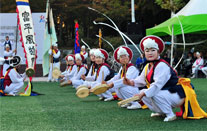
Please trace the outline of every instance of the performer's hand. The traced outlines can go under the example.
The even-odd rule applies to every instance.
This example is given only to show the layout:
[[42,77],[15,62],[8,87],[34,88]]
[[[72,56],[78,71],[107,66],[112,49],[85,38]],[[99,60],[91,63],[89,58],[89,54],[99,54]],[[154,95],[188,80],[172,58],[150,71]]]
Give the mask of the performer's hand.
[[68,80],[68,84],[72,84],[72,81]]
[[102,81],[101,84],[106,84],[106,81]]
[[13,50],[14,53],[18,52],[15,50],[17,49]]
[[112,83],[108,83],[110,84],[106,84],[110,87],[108,88],[113,88],[114,84]]
[[85,74],[81,75],[81,79],[85,80],[85,75],[83,75]]
[[134,85],[133,81],[131,81],[125,77],[124,76],[123,82],[126,86],[127,85],[133,86]]
[[59,78],[63,78],[64,76],[65,75],[60,75]]
[[140,99],[141,100],[145,95],[145,93],[143,92],[139,93],[141,94],[137,94],[134,96],[138,96]]

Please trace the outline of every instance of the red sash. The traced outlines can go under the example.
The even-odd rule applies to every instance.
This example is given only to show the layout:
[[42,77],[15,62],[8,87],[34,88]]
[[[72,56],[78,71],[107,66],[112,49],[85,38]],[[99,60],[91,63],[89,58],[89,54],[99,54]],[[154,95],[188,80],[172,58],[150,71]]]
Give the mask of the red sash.
[[78,73],[82,67],[86,68],[83,64],[80,66],[78,66]]
[[110,68],[110,67],[107,63],[103,63],[103,65],[102,63],[98,69],[96,76],[96,79],[99,75],[99,73],[102,66],[106,66]]
[[151,68],[149,72],[146,76],[147,81],[150,83],[153,81],[151,81],[154,73],[154,70],[159,63],[162,62],[166,63],[169,67],[173,69],[177,76],[177,72],[169,65],[169,63],[162,59],[161,59],[153,65],[155,66]]

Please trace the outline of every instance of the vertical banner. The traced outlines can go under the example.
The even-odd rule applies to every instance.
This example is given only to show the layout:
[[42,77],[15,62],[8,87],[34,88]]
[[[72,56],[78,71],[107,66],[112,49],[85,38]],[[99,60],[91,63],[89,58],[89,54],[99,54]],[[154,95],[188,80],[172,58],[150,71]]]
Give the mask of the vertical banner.
[[50,56],[48,52],[50,49],[52,45],[52,44],[57,42],[57,38],[56,33],[54,21],[53,17],[52,8],[50,8],[50,5],[49,0],[47,1],[46,10],[46,18],[47,22],[45,24],[44,40],[43,49],[43,65],[42,63],[43,71],[43,76],[47,75],[49,73],[50,63],[51,59],[50,61]]
[[34,31],[34,27],[33,25],[31,12],[28,0],[16,0],[17,8],[17,12],[18,24],[21,38],[20,39],[22,46],[24,49],[25,56],[26,60],[26,65],[27,67],[26,72],[27,76],[31,77],[32,76],[34,75],[35,71],[34,72],[36,61],[36,52],[37,54],[36,47]]
[[74,50],[75,54],[78,53],[80,53],[80,47],[79,36],[78,29],[79,27],[78,22],[75,22],[75,43]]

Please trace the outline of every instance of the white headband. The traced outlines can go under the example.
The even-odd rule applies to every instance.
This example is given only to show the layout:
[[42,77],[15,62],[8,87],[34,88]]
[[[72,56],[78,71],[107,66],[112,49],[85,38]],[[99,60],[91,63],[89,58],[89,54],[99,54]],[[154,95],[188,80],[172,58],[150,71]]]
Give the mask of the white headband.
[[98,49],[97,48],[94,52],[95,57],[100,57],[104,59],[105,59],[105,57],[103,53]]
[[75,54],[75,60],[79,60],[77,59],[82,60],[81,55],[79,54]]
[[198,52],[196,52],[196,55],[200,55],[200,53]]
[[53,46],[58,47],[58,44],[56,43],[54,43]]
[[72,56],[68,56],[67,59],[69,62],[70,60],[74,61],[74,58]]
[[85,48],[84,44],[81,48],[85,49]]
[[144,46],[144,50],[152,48],[154,48],[158,50],[159,50],[158,44],[155,42],[156,41],[150,38],[146,38],[148,39],[144,40],[143,44]]
[[9,44],[6,44],[5,47],[10,47]]
[[119,60],[121,55],[125,55],[129,56],[129,55],[126,49],[122,47],[120,47],[117,53],[117,57]]

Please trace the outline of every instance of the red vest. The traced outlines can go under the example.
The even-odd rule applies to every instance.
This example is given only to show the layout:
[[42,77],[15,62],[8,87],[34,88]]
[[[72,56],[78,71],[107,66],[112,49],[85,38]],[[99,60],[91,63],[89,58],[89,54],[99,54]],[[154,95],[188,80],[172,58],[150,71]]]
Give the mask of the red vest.
[[83,64],[79,66],[78,67],[78,73],[82,67],[86,68],[84,64]]
[[[73,67],[75,64],[71,65],[67,65],[67,70],[66,68],[67,72],[69,69],[71,70],[68,72],[72,72],[71,71],[73,68]],[[70,67],[71,67],[72,68],[70,68]]]

